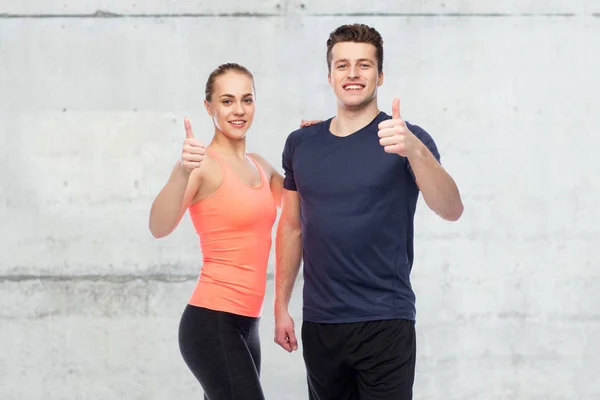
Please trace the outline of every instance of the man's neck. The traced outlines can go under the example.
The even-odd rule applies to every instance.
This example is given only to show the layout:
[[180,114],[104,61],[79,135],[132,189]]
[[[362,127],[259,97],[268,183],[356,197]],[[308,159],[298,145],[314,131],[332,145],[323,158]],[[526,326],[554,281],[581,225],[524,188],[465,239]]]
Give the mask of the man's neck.
[[344,108],[338,104],[337,115],[333,119],[330,126],[330,132],[336,136],[344,137],[348,136],[358,131],[368,125],[380,113],[376,101],[360,109],[352,109]]

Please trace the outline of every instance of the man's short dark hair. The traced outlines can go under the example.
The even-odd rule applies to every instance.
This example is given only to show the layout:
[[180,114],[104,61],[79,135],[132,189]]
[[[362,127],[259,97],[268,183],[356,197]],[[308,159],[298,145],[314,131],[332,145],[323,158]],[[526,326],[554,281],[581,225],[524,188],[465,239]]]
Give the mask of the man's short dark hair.
[[379,32],[375,29],[364,24],[352,24],[350,25],[343,25],[334,30],[330,35],[327,41],[327,59],[328,71],[331,72],[332,50],[335,44],[343,42],[368,43],[376,47],[376,54],[378,65],[378,71],[379,73],[383,72],[383,40]]

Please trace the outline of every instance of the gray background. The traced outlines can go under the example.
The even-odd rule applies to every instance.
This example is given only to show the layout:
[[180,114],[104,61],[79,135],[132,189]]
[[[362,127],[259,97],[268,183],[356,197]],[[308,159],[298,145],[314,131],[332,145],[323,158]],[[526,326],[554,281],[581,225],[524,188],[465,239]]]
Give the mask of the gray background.
[[[202,262],[197,239],[187,216],[176,232],[161,241],[152,238],[147,228],[149,205],[168,177],[184,137],[183,116],[190,116],[197,136],[208,141],[214,131],[201,103],[208,73],[223,61],[244,63],[257,77],[257,115],[249,136],[249,150],[261,153],[278,168],[284,140],[302,118],[323,119],[335,113],[335,99],[326,81],[325,44],[328,33],[342,23],[362,22],[374,25],[384,35],[386,81],[380,92],[380,108],[390,113],[393,96],[400,96],[402,117],[427,129],[437,141],[444,164],[460,185],[466,209],[459,223],[442,222],[420,202],[416,218],[416,260],[412,277],[418,300],[418,356],[415,399],[600,399],[600,339],[599,161],[593,158],[599,149],[600,2],[595,0],[469,1],[246,1],[0,0],[0,399],[201,399],[201,391],[180,357],[176,336],[180,314],[194,286]],[[301,353],[287,354],[273,343],[271,280],[262,324],[263,382],[268,399],[306,399],[305,376]],[[291,309],[299,325],[301,279]]]

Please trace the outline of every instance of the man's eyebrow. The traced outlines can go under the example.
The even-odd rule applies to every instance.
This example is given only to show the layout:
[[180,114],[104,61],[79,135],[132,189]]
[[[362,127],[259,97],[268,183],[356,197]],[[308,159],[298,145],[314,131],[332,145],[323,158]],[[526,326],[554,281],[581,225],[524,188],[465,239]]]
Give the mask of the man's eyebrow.
[[[374,62],[370,59],[366,58],[360,58],[362,59],[358,59],[357,62],[367,62],[372,63]],[[347,59],[341,59],[333,61],[336,64],[342,62],[349,62],[349,60]]]

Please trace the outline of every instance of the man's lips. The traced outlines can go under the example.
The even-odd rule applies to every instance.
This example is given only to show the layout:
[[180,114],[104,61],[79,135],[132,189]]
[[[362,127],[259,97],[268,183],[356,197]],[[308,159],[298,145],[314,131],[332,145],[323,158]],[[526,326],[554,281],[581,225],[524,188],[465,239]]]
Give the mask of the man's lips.
[[357,83],[353,83],[351,84],[347,84],[343,85],[343,89],[347,91],[356,91],[361,90],[365,88],[365,85]]

